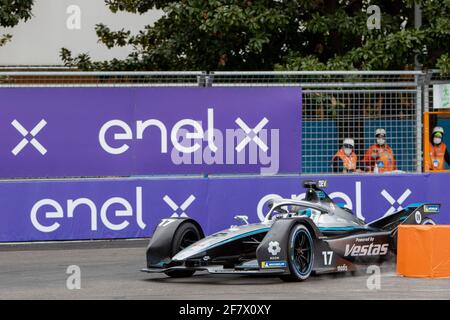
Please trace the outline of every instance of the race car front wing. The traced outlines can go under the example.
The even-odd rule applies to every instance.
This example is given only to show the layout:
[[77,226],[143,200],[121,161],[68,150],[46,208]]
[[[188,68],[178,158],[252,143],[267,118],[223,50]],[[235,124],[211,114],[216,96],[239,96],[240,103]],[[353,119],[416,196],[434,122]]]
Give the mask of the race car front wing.
[[190,267],[178,266],[167,268],[147,268],[141,269],[142,272],[149,273],[163,273],[168,271],[177,270],[185,270],[206,271],[212,274],[231,274],[254,275],[278,275],[286,273],[286,271],[284,268],[264,269],[250,269],[240,270],[236,269],[224,268],[221,264],[216,266],[212,266]]

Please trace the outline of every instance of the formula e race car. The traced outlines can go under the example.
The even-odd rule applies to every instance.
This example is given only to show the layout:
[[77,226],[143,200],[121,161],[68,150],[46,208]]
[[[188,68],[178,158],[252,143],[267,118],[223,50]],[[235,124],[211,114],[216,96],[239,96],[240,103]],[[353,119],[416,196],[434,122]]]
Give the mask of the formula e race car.
[[141,271],[152,273],[162,272],[171,277],[191,277],[196,271],[203,270],[216,274],[254,274],[275,275],[286,281],[305,281],[312,273],[351,272],[359,270],[361,266],[380,263],[388,259],[395,258],[398,226],[402,224],[435,224],[429,215],[440,212],[440,204],[417,203],[367,224],[358,218],[348,209],[333,202],[323,190],[328,182],[322,181],[304,181],[303,185],[307,190],[305,199],[301,201],[288,199],[269,201],[267,214],[263,222],[249,225],[246,216],[236,216],[235,219],[242,221],[242,225],[234,226],[206,237],[200,225],[191,218],[175,218],[163,219],[156,229],[147,248],[147,267]]

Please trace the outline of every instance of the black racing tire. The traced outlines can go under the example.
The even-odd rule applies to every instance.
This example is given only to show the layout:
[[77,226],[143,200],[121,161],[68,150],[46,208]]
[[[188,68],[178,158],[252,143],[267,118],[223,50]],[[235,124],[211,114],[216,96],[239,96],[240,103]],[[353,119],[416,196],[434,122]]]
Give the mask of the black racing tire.
[[[180,251],[192,244],[196,242],[202,238],[201,232],[196,225],[190,222],[185,222],[177,229],[173,237],[172,243],[171,254],[172,257]],[[195,274],[195,270],[171,270],[164,272],[167,276],[175,278],[189,277]]]
[[436,225],[435,221],[430,218],[426,217],[428,218],[424,218],[421,222],[421,225]]
[[290,274],[279,276],[283,281],[290,282],[296,282],[308,279],[312,271],[314,263],[314,242],[310,232],[306,226],[300,224],[295,226],[294,226],[289,235],[288,248],[288,263]]

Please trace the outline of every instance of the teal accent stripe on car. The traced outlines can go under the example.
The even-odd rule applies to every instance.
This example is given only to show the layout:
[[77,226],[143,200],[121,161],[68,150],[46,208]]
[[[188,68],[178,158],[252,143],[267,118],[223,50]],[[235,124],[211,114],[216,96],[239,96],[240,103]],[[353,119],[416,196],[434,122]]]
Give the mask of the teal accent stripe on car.
[[347,231],[359,229],[366,229],[368,228],[360,227],[353,227],[349,226],[351,227],[319,227],[319,230],[324,231]]
[[240,234],[237,235],[228,239],[223,240],[217,243],[216,243],[209,247],[204,249],[204,251],[209,250],[221,245],[237,240],[243,238],[253,235],[265,232],[268,232],[271,228],[269,227],[267,228],[265,228],[251,231],[246,233]]
[[424,203],[413,203],[411,204],[410,204],[404,208],[414,208],[422,206]]

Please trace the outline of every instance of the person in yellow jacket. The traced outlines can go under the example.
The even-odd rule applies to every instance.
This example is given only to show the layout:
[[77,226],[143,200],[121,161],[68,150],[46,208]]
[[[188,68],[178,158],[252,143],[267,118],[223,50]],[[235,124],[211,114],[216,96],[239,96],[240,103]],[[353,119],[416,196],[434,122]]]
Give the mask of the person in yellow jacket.
[[357,171],[357,165],[358,157],[354,151],[355,145],[354,140],[350,138],[345,138],[342,146],[332,158],[332,164],[333,172],[337,173],[338,172],[353,172]]
[[442,127],[436,126],[432,132],[432,137],[429,155],[429,170],[433,171],[434,170],[445,170],[445,163],[450,164],[450,157],[448,153],[446,145],[443,141],[444,130]]

